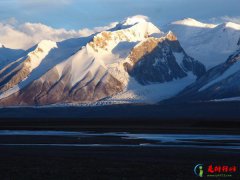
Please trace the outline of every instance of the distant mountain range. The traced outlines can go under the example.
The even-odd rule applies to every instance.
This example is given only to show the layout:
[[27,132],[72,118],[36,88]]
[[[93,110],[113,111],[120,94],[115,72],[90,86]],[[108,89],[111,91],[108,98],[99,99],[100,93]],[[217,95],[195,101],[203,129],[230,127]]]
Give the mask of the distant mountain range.
[[168,99],[176,101],[192,101],[220,99],[240,96],[240,88],[237,82],[240,71],[239,61],[240,57],[240,25],[231,22],[218,25],[201,23],[193,19],[186,19],[169,24],[160,29],[146,19],[139,17],[131,17],[112,28],[86,37],[65,40],[61,42],[55,42],[48,40],[44,40],[26,51],[10,49],[0,45],[0,106],[28,106],[57,104],[66,105],[107,105],[127,103],[149,103],[153,104]]

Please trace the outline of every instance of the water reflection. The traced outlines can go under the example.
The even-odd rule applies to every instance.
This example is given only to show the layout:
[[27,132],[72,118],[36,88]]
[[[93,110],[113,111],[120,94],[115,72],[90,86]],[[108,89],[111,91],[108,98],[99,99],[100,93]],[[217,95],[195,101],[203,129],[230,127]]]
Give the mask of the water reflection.
[[140,147],[168,147],[199,148],[229,149],[240,149],[240,135],[225,135],[221,134],[216,135],[204,134],[147,134],[124,132],[108,132],[102,133],[86,131],[85,132],[63,131],[26,131],[22,130],[18,131],[12,130],[0,130],[0,146],[45,146],[52,147],[50,146],[63,147]]

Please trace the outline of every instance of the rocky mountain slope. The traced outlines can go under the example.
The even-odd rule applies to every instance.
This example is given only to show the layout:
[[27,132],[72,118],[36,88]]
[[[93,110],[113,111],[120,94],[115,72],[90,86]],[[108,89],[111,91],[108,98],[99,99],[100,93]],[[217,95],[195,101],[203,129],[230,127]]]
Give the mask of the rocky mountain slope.
[[11,49],[6,47],[0,43],[0,69],[7,65],[8,64],[12,62],[25,55],[26,52],[24,50],[16,49]]
[[229,98],[231,98],[240,97],[240,86],[238,82],[238,81],[240,77],[240,50],[238,50],[229,57],[226,62],[220,64],[211,69],[194,83],[187,87],[174,98],[173,97],[173,101],[198,101],[219,100]]
[[[89,37],[76,39],[71,39],[60,42],[54,42],[45,40],[28,50],[26,54],[1,69],[0,74],[0,104],[5,106],[8,105],[42,105],[53,104],[76,103],[92,103],[104,99],[110,99],[116,97],[120,101],[123,94],[125,99],[129,91],[131,98],[136,99],[143,94],[144,97],[143,102],[148,102],[148,96],[155,97],[155,102],[174,95],[187,85],[191,83],[196,79],[201,77],[205,72],[205,68],[203,64],[188,55],[183,49],[178,41],[176,36],[171,32],[163,33],[152,23],[138,17],[132,17],[118,24],[115,28],[95,34]],[[173,92],[165,91],[164,86],[170,85],[175,88]],[[161,97],[156,98],[153,94],[161,94]],[[177,85],[179,81],[182,85]]]

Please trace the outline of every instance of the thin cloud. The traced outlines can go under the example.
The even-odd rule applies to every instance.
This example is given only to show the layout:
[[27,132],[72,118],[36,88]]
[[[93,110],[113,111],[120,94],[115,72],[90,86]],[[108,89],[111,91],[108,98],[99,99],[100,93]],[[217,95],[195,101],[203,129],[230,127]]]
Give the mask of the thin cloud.
[[[97,32],[109,29],[115,26],[116,24],[117,23],[112,23],[107,26],[102,27],[98,27],[91,29],[86,28],[78,30],[67,30],[63,28],[59,29],[56,29],[46,25],[39,23],[26,23],[22,24],[12,23],[16,21],[14,19],[10,19],[10,21],[2,22],[0,22],[0,43],[7,47],[15,49],[27,49],[33,46],[38,43],[42,40],[50,40],[58,42],[67,39],[72,38],[76,38],[88,36]],[[10,22],[8,23],[5,22]]]
[[229,16],[225,16],[221,18],[223,21],[228,22],[233,22],[239,24],[240,24],[240,16],[231,17]]
[[209,22],[217,24],[228,22],[232,22],[238,24],[240,24],[240,16],[223,16],[219,17],[214,17],[209,19]]

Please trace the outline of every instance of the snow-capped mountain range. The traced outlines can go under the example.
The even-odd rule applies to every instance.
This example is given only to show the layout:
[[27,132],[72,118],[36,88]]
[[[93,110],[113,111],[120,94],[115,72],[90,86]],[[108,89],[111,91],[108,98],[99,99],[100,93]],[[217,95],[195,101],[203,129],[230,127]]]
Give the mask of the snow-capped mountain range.
[[201,61],[205,65],[207,69],[209,69],[219,64],[224,62],[230,55],[240,48],[240,24],[230,22],[226,22],[222,24],[210,24],[202,23],[190,18],[174,22],[165,26],[163,30],[171,30],[178,38],[182,46],[189,55]]
[[[216,78],[220,81],[229,76],[224,75],[225,70],[228,75],[228,67],[231,74],[236,72],[238,68],[237,62],[238,58],[236,50],[240,49],[240,25],[229,23],[219,25],[205,24],[192,19],[186,19],[172,23],[163,28],[164,32],[146,19],[138,16],[128,18],[124,21],[119,23],[114,27],[87,37],[65,40],[61,42],[55,42],[48,40],[44,40],[26,51],[9,49],[1,45],[0,50],[0,106],[33,105],[66,104],[72,104],[76,105],[97,103],[101,104],[128,103],[156,103],[162,100],[174,97],[178,94],[182,97],[183,93],[186,100],[192,100],[192,95],[204,88],[204,91],[217,82]],[[186,86],[188,89],[181,92]],[[211,70],[206,72],[206,68]],[[223,62],[228,58],[227,62]]]

